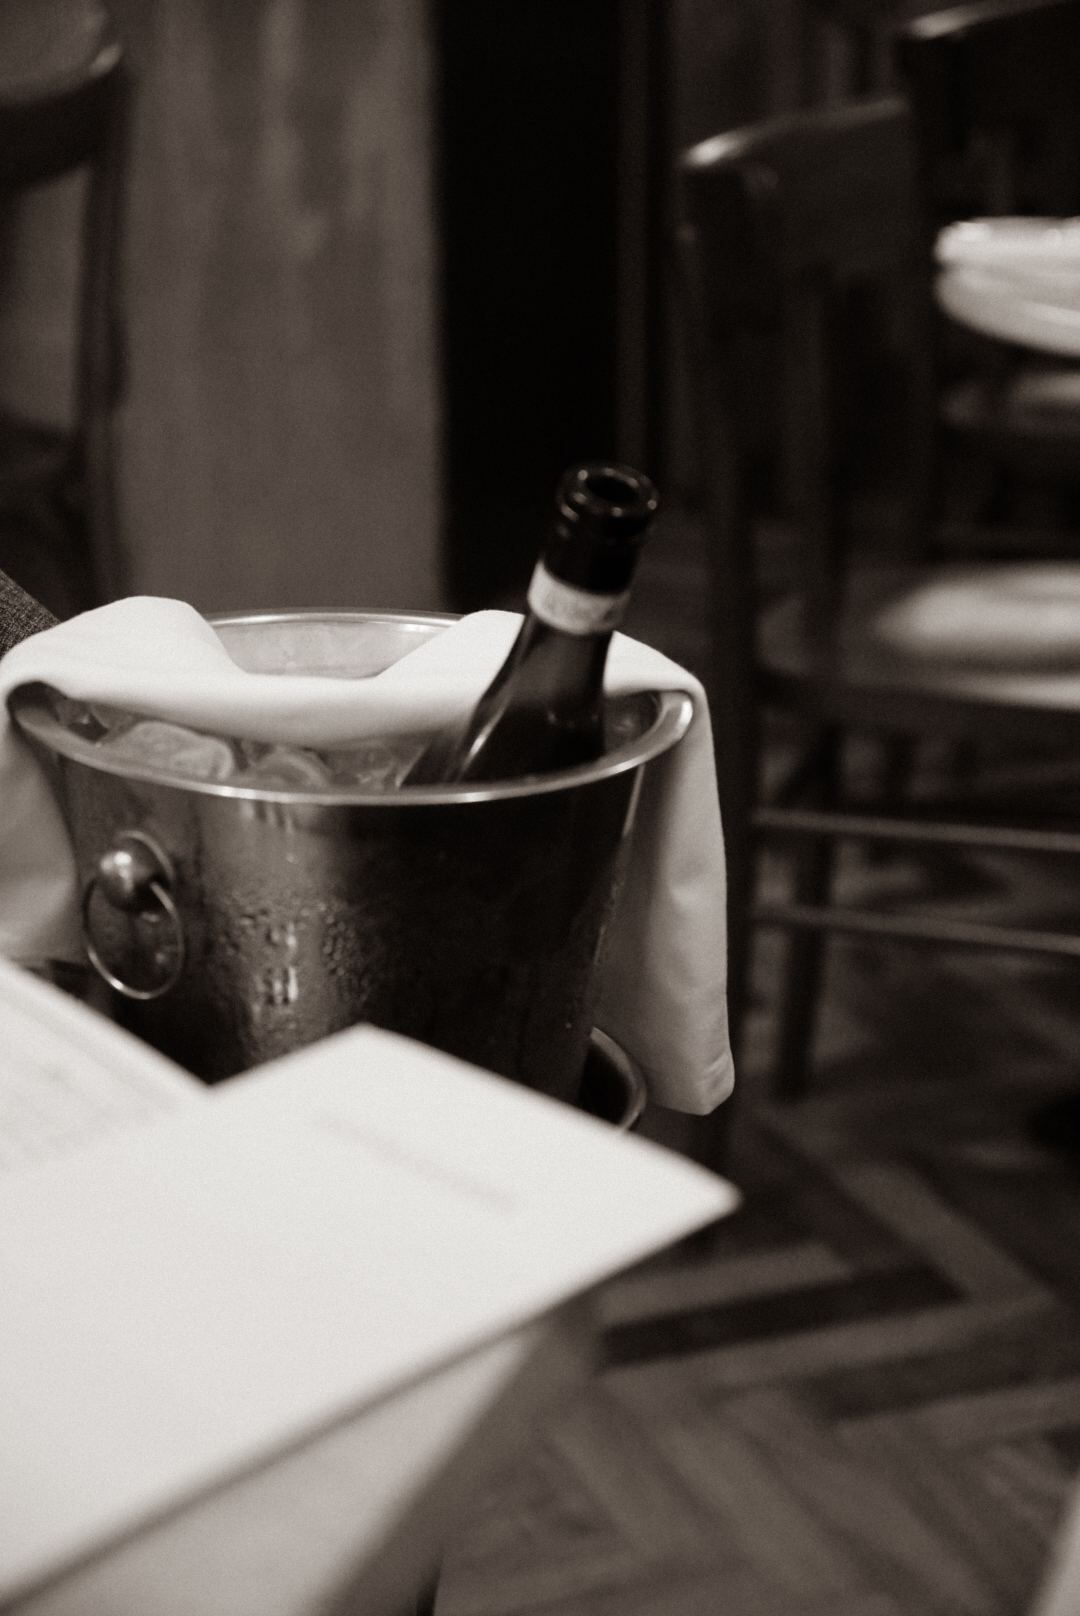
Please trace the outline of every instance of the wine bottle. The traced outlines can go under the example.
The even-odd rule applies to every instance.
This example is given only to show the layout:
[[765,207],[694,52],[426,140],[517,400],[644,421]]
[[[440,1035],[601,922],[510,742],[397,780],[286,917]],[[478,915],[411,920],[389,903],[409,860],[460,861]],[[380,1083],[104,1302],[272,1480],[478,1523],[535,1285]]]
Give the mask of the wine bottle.
[[623,465],[600,463],[574,466],[563,475],[556,494],[554,521],[531,578],[525,620],[505,661],[464,726],[438,734],[406,776],[405,785],[500,780],[563,769],[599,757],[603,749],[602,698],[603,673],[611,635],[624,616],[639,548],[660,503],[654,486],[643,474]]

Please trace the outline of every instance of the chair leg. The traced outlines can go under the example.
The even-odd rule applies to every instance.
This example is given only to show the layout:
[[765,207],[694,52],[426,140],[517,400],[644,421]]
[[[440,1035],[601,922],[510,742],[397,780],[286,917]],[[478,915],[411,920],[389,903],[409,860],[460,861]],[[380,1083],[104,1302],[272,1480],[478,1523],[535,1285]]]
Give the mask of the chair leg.
[[438,1571],[405,1603],[396,1616],[434,1616],[439,1582]]
[[884,744],[884,764],[881,783],[881,796],[888,812],[905,801],[909,794],[917,757],[917,744],[912,736],[895,734],[886,737]]
[[112,443],[112,423],[105,417],[91,422],[87,429],[86,451],[87,465],[87,488],[84,501],[94,587],[99,601],[103,603],[120,598],[128,591],[127,567],[119,530],[119,518]]
[[417,1595],[415,1603],[415,1616],[434,1616],[438,1589],[439,1578],[437,1572],[430,1584]]
[[[805,1093],[811,1069],[821,986],[825,964],[826,934],[818,931],[793,931],[790,936],[781,992],[773,1086],[776,1097],[783,1100],[797,1099]],[[794,898],[799,904],[820,905],[829,901],[835,857],[835,843],[826,837],[807,838],[794,859]],[[840,737],[836,731],[828,733],[821,748],[821,767],[811,795],[816,806],[832,806],[837,796]]]
[[[909,796],[917,758],[917,743],[913,737],[900,734],[887,734],[881,740],[882,758],[880,781],[874,802],[867,805],[887,814],[900,810]],[[869,842],[864,850],[870,864],[879,865],[887,863],[894,856],[894,849],[889,843]]]

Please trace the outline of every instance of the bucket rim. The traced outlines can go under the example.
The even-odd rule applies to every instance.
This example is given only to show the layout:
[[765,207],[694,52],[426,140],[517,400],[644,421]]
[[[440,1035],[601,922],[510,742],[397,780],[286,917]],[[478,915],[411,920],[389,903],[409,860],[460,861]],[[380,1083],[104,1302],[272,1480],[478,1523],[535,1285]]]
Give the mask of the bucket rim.
[[[29,684],[12,691],[9,708],[20,731],[51,751],[95,771],[128,780],[219,798],[300,808],[417,808],[436,805],[472,803],[530,797],[583,787],[637,768],[673,747],[685,735],[694,714],[691,693],[673,689],[625,693],[653,699],[654,717],[643,733],[593,761],[563,770],[511,780],[450,785],[403,786],[391,791],[363,791],[345,786],[303,790],[252,786],[170,773],[159,767],[112,760],[96,751],[93,743],[67,729],[49,708],[41,684]],[[307,608],[303,609],[221,613],[206,616],[212,627],[319,620],[395,623],[419,627],[448,628],[460,619],[452,613]]]

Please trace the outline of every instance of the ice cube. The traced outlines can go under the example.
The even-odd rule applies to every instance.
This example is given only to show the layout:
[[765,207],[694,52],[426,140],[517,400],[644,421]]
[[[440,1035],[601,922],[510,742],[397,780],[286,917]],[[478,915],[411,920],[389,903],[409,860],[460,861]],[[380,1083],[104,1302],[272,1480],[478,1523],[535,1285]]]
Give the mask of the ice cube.
[[173,775],[206,780],[230,779],[237,771],[237,762],[232,749],[225,740],[174,724],[154,719],[138,719],[128,727],[112,731],[97,743],[111,760],[153,769]]
[[244,748],[245,756],[244,783],[269,789],[302,790],[322,790],[331,785],[331,773],[314,750],[277,744],[264,751],[250,746]]
[[356,744],[351,747],[321,753],[335,785],[366,792],[388,792],[397,789],[425,743],[425,736],[395,736]]
[[391,792],[397,789],[430,737],[420,734],[374,738],[327,750],[219,737],[160,720],[145,718],[97,704],[74,702],[54,691],[51,696],[57,717],[74,732],[90,739],[113,759],[189,779],[226,780],[258,789],[321,792],[335,788],[360,792]]
[[50,706],[55,717],[67,730],[85,740],[96,742],[108,733],[111,726],[89,703],[69,698],[57,690],[49,689],[47,693]]

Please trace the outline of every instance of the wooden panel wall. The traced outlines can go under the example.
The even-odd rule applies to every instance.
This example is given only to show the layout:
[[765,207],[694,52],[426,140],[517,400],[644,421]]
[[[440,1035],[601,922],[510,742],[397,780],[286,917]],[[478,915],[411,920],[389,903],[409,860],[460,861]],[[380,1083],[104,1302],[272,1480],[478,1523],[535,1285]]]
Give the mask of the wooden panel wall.
[[421,0],[112,0],[138,74],[129,229],[130,379],[122,430],[124,512],[135,591],[180,595],[203,609],[278,605],[437,606],[440,602],[438,558],[438,429],[429,44]]

